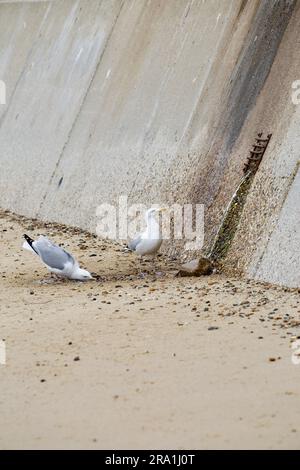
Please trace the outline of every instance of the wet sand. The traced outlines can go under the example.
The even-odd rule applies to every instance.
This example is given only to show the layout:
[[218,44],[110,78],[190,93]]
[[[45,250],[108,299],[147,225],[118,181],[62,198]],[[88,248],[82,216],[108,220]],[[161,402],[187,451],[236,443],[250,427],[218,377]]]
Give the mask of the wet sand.
[[[300,365],[293,365],[291,344],[300,334],[300,295],[298,291],[219,275],[197,278],[175,278],[176,263],[161,256],[153,262],[140,263],[132,253],[126,253],[121,245],[103,241],[82,232],[50,224],[44,225],[1,212],[0,217],[1,262],[0,303],[0,339],[5,340],[7,357],[6,365],[0,365],[0,416],[1,422],[0,449],[82,448],[119,449],[160,449],[273,448],[300,449]],[[82,265],[97,275],[97,281],[86,283],[52,280],[46,269],[34,255],[21,249],[23,232],[33,237],[41,233],[46,234],[57,243],[61,243],[76,256]]]

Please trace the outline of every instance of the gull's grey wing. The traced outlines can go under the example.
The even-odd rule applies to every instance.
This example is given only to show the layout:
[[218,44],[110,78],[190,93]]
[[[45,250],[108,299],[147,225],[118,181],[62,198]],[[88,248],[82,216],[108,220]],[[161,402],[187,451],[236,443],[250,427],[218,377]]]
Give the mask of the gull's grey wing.
[[140,235],[139,235],[128,244],[128,248],[132,251],[135,251],[137,246],[140,242],[142,239],[141,233]]
[[69,263],[75,264],[74,258],[67,252],[62,248],[56,245],[52,244],[49,240],[45,239],[41,239],[35,242],[35,246],[43,262],[49,267],[54,269],[63,270],[66,264]]

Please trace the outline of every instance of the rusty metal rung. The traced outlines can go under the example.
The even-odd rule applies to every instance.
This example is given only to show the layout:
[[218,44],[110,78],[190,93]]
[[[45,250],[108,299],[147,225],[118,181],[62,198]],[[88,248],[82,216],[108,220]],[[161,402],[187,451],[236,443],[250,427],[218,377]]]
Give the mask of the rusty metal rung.
[[266,147],[266,145],[257,144],[252,147],[257,148],[265,149]]
[[264,139],[256,138],[255,140],[258,142],[262,142],[267,143],[269,142],[270,138]]

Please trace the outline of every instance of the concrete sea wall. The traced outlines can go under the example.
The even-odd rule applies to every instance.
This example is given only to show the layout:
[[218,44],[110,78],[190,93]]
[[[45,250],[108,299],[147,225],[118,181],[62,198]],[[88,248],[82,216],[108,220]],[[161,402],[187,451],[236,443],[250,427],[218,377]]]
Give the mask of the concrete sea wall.
[[0,105],[0,206],[27,216],[79,226],[94,232],[96,228],[96,207],[103,202],[116,203],[120,195],[128,195],[129,202],[156,203],[204,203],[206,211],[204,251],[208,252],[218,231],[226,209],[243,175],[243,168],[258,132],[271,133],[272,137],[253,181],[224,264],[255,278],[295,287],[300,286],[300,239],[299,106],[292,102],[292,83],[300,77],[299,33],[300,5],[296,0],[98,0],[0,1],[0,79],[5,82],[7,91],[6,105]]

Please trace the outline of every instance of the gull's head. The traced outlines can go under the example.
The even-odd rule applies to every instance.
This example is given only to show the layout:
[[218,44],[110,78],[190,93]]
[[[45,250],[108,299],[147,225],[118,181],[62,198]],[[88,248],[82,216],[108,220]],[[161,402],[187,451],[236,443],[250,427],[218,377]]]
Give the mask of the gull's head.
[[155,210],[159,213],[166,212],[167,210],[167,208],[165,207],[161,207]]
[[93,279],[92,275],[86,270],[82,269],[78,267],[75,271],[72,277],[72,279],[78,280],[81,281],[87,281]]
[[145,215],[147,220],[152,217],[167,210],[165,207],[160,207],[158,208],[154,207],[147,210]]

